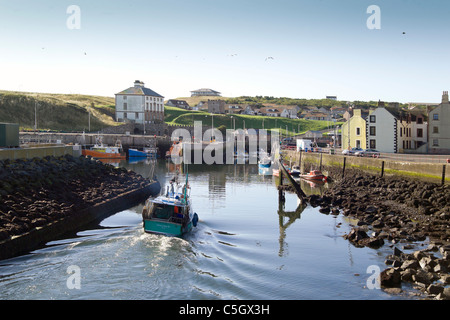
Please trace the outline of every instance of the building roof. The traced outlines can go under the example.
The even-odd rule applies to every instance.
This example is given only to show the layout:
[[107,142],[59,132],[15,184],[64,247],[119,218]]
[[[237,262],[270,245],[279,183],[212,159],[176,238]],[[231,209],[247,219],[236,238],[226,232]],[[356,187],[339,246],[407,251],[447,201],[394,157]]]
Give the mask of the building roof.
[[144,83],[137,80],[136,79],[135,86],[131,87],[116,94],[117,95],[141,95],[159,97],[164,98],[163,96],[148,88],[144,87]]
[[202,88],[200,89],[199,89],[191,91],[189,92],[207,92],[216,93],[220,93],[220,92],[207,88]]

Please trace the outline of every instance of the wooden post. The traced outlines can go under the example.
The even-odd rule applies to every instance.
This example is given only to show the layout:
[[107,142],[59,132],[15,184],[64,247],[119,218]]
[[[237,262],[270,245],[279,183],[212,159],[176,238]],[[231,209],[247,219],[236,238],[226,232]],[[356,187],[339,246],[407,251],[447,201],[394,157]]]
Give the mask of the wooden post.
[[443,186],[445,183],[446,166],[444,163],[442,171],[442,180],[441,182]]
[[381,169],[381,177],[383,177],[384,173],[384,168],[385,162],[383,159]]
[[320,164],[319,169],[321,172],[322,168],[322,153],[320,153]]
[[345,170],[346,164],[346,157],[344,156],[343,166],[342,173],[342,177],[344,177]]

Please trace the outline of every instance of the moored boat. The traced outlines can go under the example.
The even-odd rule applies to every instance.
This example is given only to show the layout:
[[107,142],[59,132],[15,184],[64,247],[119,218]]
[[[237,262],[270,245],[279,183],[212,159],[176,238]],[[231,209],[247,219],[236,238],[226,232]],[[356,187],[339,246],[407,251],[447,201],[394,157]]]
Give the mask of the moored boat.
[[128,153],[129,157],[147,157],[147,153],[146,152],[135,149],[130,149],[132,148],[128,149]]
[[196,227],[198,220],[198,215],[193,212],[190,196],[190,187],[186,177],[186,182],[180,190],[180,185],[175,177],[167,187],[167,191],[165,195],[161,195],[155,198],[149,198],[144,205],[142,213],[144,231],[148,233],[160,234],[170,236],[181,236],[185,233],[191,231],[193,227]]
[[94,146],[89,149],[82,149],[82,155],[86,156],[90,156],[94,158],[101,159],[126,159],[126,154],[123,150],[122,146],[120,142],[117,142],[115,146],[109,146],[102,144],[104,143],[94,145]]
[[317,170],[313,170],[308,173],[304,175],[299,175],[299,177],[305,179],[305,180],[318,181],[326,181],[327,179],[327,178],[321,171]]

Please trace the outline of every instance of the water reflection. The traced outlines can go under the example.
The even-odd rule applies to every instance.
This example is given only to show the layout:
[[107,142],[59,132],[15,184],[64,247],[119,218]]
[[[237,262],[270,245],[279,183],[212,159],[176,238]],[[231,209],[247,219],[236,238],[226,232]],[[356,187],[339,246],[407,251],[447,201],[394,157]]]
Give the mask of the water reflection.
[[297,204],[297,208],[293,211],[285,211],[285,203],[282,199],[279,202],[278,214],[279,216],[279,231],[280,229],[279,243],[280,247],[278,256],[282,257],[286,255],[287,244],[285,240],[286,236],[286,232],[287,228],[291,225],[298,219],[300,219],[302,213],[307,206],[306,204],[298,200]]

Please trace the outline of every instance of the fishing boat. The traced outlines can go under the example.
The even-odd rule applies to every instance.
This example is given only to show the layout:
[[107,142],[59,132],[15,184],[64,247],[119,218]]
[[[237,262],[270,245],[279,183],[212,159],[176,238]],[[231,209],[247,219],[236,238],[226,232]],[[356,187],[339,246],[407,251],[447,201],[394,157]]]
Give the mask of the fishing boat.
[[135,157],[147,157],[147,153],[146,152],[135,149],[130,149],[132,148],[128,149],[128,154],[130,158]]
[[327,178],[321,171],[317,170],[313,170],[308,173],[304,175],[299,175],[299,177],[305,179],[305,180],[318,181],[326,181],[327,179]]
[[101,159],[126,159],[126,154],[123,150],[121,143],[118,141],[115,146],[109,146],[102,144],[104,143],[96,144],[92,147],[89,149],[83,149],[81,153],[85,156],[90,156],[94,158]]
[[300,166],[292,166],[292,167],[289,171],[290,175],[294,177],[296,177],[300,176],[301,171],[300,170]]
[[176,175],[170,182],[165,195],[161,195],[155,198],[149,198],[144,205],[142,213],[144,231],[148,233],[159,234],[178,237],[187,232],[191,231],[193,227],[196,227],[198,220],[198,215],[193,212],[190,196],[190,188],[187,177],[186,182],[181,188]]
[[260,155],[260,160],[259,158],[258,165],[259,169],[267,169],[271,167],[272,163],[272,159],[266,152],[262,151]]

